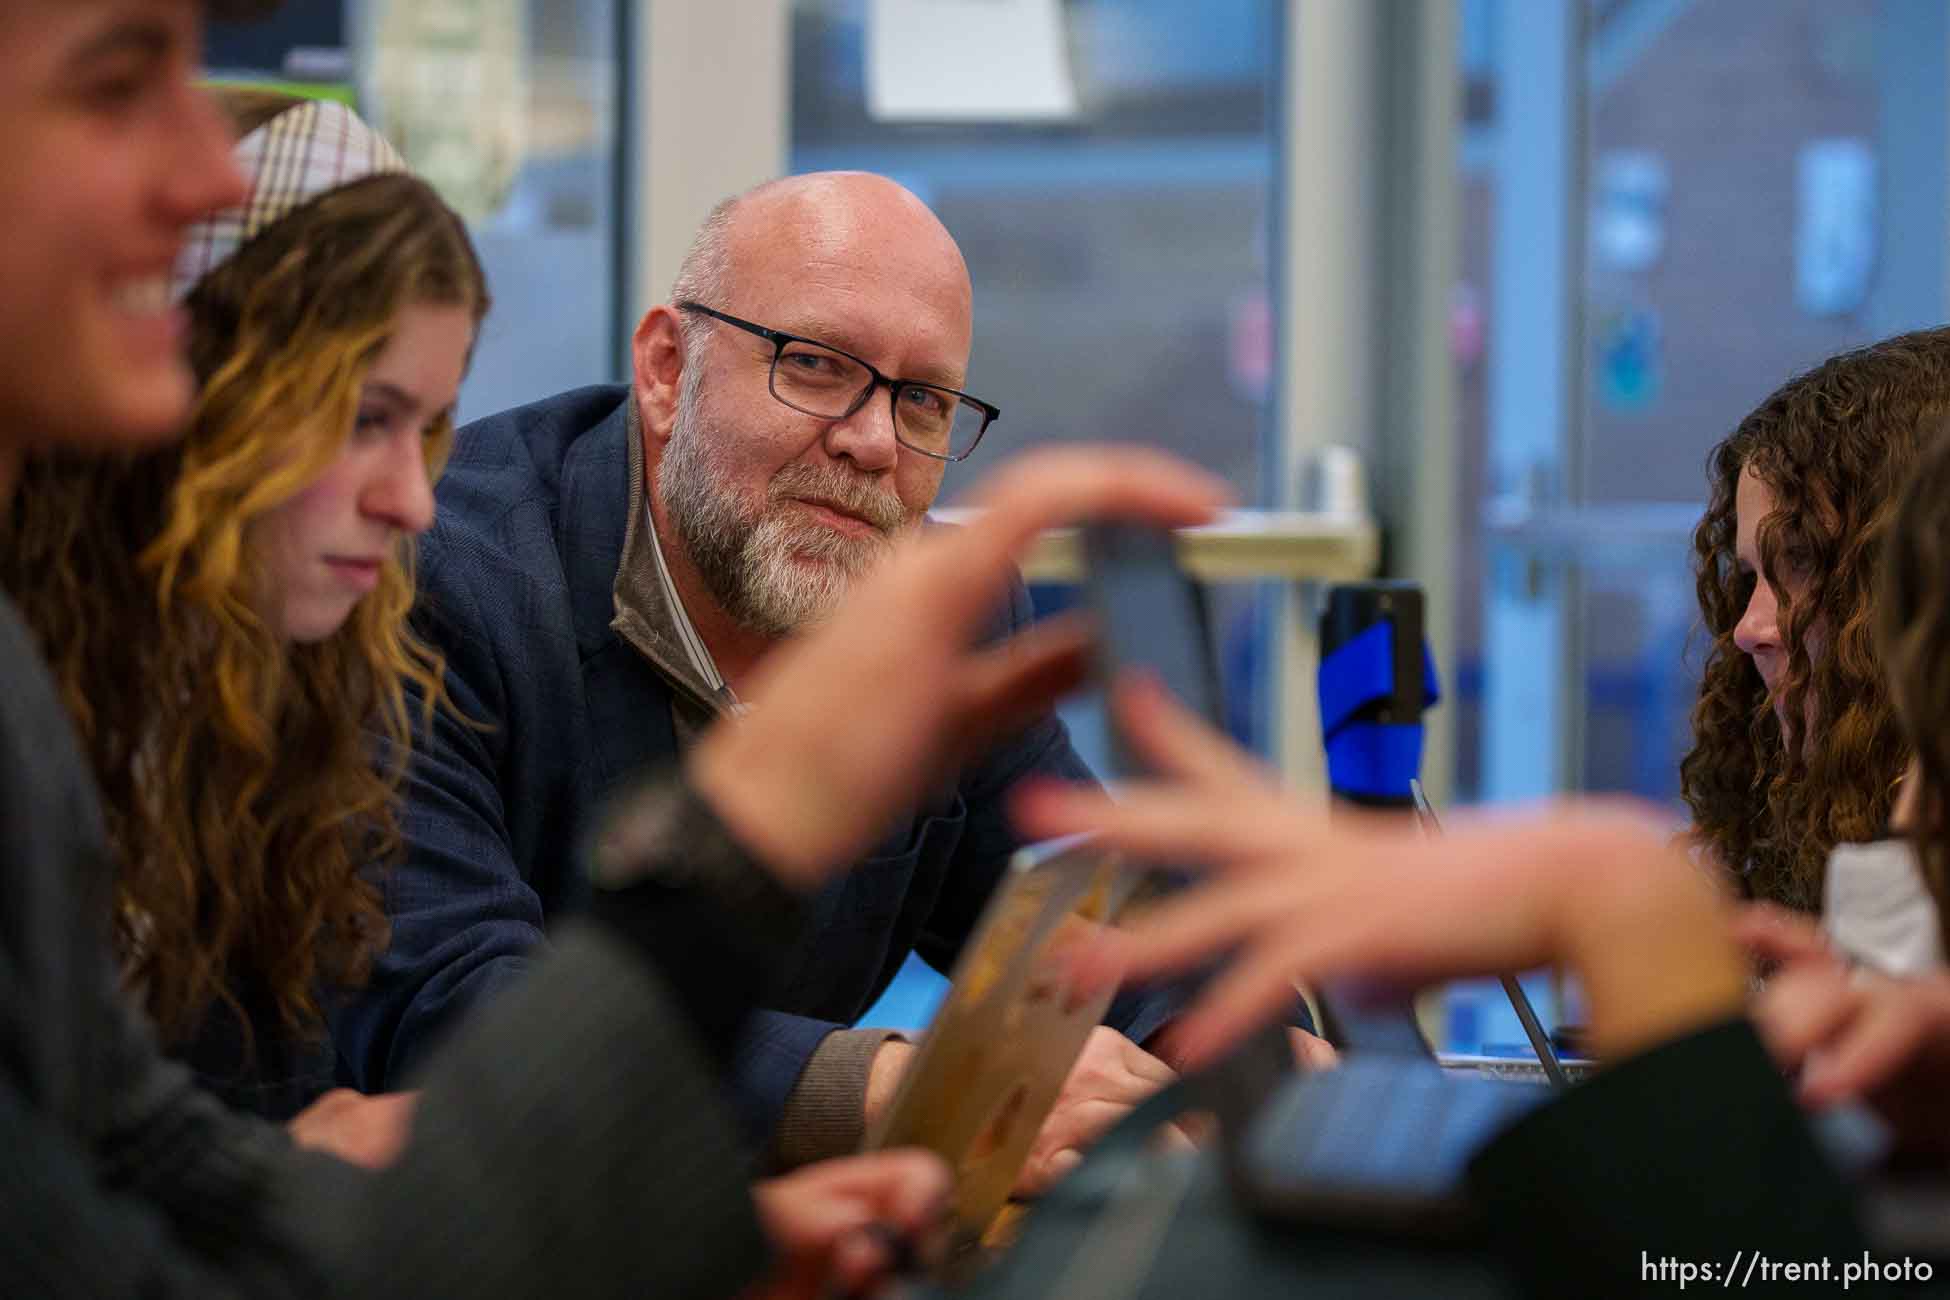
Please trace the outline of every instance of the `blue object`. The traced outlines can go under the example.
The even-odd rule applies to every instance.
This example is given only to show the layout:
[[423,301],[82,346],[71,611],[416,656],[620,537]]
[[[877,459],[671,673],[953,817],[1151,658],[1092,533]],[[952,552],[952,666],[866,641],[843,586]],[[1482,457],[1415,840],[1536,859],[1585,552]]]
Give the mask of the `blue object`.
[[1329,740],[1351,715],[1374,700],[1391,694],[1393,690],[1393,629],[1390,623],[1378,622],[1321,660],[1317,673],[1317,689],[1323,733]]
[[[1419,774],[1424,729],[1420,723],[1384,723],[1356,719],[1369,706],[1394,694],[1394,625],[1386,619],[1371,626],[1324,658],[1318,669],[1317,686],[1330,786],[1339,793],[1369,797],[1408,797],[1410,781]],[[1423,646],[1423,709],[1437,703],[1441,692],[1431,653]]]
[[1410,781],[1418,775],[1425,729],[1418,723],[1410,725],[1359,723],[1349,725],[1327,738],[1326,751],[1330,785],[1338,793],[1377,797],[1409,795]]

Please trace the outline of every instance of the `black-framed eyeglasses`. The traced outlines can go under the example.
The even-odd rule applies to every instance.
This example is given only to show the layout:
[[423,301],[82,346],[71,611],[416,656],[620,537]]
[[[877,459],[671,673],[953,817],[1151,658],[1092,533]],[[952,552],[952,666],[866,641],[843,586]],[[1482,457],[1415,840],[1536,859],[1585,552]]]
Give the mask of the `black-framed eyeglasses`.
[[889,378],[858,356],[819,341],[762,326],[693,301],[680,301],[675,305],[681,310],[698,313],[763,338],[774,346],[767,386],[776,400],[793,409],[826,420],[842,420],[856,413],[880,386],[888,389],[897,442],[909,449],[935,459],[956,463],[968,457],[1000,412],[999,408],[958,390],[919,381]]

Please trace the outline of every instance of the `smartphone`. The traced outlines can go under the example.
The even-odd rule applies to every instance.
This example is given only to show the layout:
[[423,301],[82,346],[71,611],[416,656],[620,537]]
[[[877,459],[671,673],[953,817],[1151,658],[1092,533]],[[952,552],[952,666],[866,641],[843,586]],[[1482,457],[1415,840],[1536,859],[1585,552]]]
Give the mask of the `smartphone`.
[[[1106,685],[1121,671],[1136,668],[1152,672],[1180,702],[1217,727],[1220,721],[1220,697],[1203,592],[1179,567],[1174,536],[1168,531],[1137,524],[1111,523],[1088,526],[1082,532],[1088,604],[1096,620],[1099,676]],[[1129,778],[1147,775],[1150,769],[1138,760],[1112,722],[1114,777]]]

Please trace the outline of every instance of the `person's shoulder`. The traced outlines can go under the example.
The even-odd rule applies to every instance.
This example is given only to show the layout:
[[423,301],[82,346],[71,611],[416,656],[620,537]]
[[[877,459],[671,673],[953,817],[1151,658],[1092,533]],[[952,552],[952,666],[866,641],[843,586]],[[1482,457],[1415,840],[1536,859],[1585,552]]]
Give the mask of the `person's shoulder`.
[[93,777],[67,709],[33,635],[10,599],[0,592],[0,677],[8,686],[0,695],[0,825],[19,815],[7,848],[12,859],[0,873],[0,914],[11,908],[42,909],[55,895],[44,892],[48,874],[60,877],[62,892],[74,887],[76,867],[106,864],[105,833]]
[[470,459],[469,445],[500,446],[512,440],[530,444],[543,459],[552,448],[559,457],[576,439],[615,415],[629,395],[629,387],[621,384],[598,384],[572,389],[472,421],[456,432],[455,461]]
[[435,527],[422,539],[423,570],[438,570],[456,556],[500,552],[517,559],[524,554],[539,557],[536,544],[551,535],[562,488],[564,467],[579,446],[602,433],[617,417],[630,390],[620,385],[601,385],[572,390],[468,423],[455,432],[452,450],[435,489],[437,508]]
[[496,521],[528,504],[551,510],[560,495],[563,467],[580,443],[597,434],[619,416],[630,390],[624,385],[599,385],[571,390],[468,423],[456,431],[450,455],[436,488],[441,520],[490,532]]

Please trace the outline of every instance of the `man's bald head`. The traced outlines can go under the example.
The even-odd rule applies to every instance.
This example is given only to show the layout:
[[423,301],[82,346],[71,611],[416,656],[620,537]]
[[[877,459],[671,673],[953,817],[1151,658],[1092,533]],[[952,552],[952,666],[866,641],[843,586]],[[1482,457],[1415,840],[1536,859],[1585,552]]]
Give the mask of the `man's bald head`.
[[[685,256],[671,290],[670,302],[695,301],[722,307],[738,290],[734,278],[756,250],[777,249],[782,238],[814,257],[829,257],[846,248],[872,253],[882,249],[931,262],[935,272],[950,271],[973,306],[968,271],[957,244],[936,215],[911,191],[884,176],[859,171],[830,171],[772,179],[719,202],[706,217]],[[706,323],[694,317],[686,324],[701,334]]]

